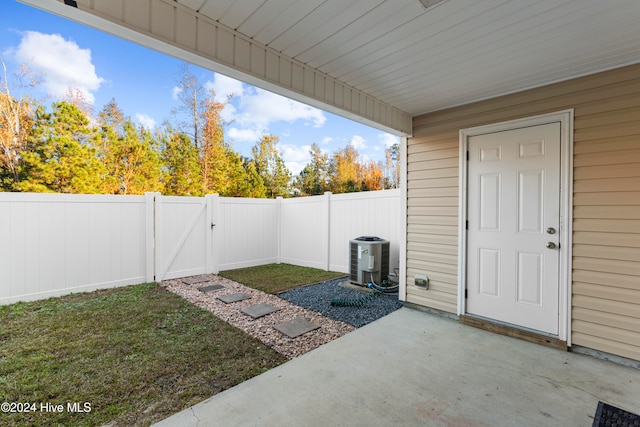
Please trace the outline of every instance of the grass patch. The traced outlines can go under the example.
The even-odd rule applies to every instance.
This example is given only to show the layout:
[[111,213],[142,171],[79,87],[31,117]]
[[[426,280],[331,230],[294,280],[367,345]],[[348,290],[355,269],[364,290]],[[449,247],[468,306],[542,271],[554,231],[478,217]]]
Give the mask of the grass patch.
[[304,267],[287,264],[268,264],[266,265],[258,266],[220,272],[220,275],[227,278],[255,289],[268,293],[274,294],[304,285],[315,283],[340,277],[347,276],[343,273],[326,271],[314,268]]
[[[0,413],[0,425],[92,426],[108,423],[115,426],[148,425],[186,408],[230,387],[283,363],[285,358],[255,339],[156,284],[143,284],[0,307],[0,402],[36,403],[35,412],[23,413]],[[42,412],[40,405],[64,405],[63,413]],[[90,407],[90,412],[74,413],[67,410],[67,405],[77,403],[86,410],[85,401]]]

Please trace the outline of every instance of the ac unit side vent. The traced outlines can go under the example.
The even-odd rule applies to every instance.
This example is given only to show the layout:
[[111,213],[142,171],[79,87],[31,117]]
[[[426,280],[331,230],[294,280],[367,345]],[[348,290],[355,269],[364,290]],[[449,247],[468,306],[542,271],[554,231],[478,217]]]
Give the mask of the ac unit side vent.
[[350,282],[358,282],[358,247],[357,243],[351,242],[350,245]]

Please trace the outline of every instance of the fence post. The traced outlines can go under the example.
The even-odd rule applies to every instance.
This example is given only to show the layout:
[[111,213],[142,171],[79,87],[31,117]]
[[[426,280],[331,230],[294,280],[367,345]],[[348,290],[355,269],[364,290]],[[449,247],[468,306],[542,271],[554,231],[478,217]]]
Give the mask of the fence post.
[[216,194],[211,194],[207,196],[207,216],[208,222],[207,226],[209,229],[207,233],[207,272],[214,274],[218,274],[220,271],[220,231],[223,224],[220,224],[220,196]]
[[331,250],[331,245],[330,236],[331,230],[330,226],[331,210],[331,200],[332,192],[324,192],[324,222],[323,224],[325,240],[324,242],[325,246],[324,255],[325,259],[324,262],[325,270],[330,272]]
[[281,256],[282,250],[281,252],[282,232],[282,208],[281,206],[283,198],[281,195],[275,198],[277,203],[276,208],[277,234],[277,264],[281,264]]
[[155,210],[156,196],[160,196],[160,193],[152,192],[147,192],[145,195],[145,278],[146,282],[151,282],[155,281],[155,241],[156,223]]

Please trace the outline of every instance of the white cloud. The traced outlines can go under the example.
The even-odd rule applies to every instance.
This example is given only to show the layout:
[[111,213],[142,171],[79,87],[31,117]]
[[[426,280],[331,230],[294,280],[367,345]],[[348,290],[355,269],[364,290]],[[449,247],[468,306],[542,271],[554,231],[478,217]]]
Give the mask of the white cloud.
[[362,136],[356,135],[354,135],[351,139],[349,143],[354,149],[359,150],[367,148],[367,146],[365,140]]
[[180,87],[176,86],[172,88],[172,99],[177,101],[179,96],[183,91],[184,90]]
[[140,113],[136,113],[136,119],[140,125],[149,130],[153,130],[156,126],[156,122],[153,118],[148,115]]
[[230,139],[236,142],[245,142],[256,143],[262,137],[263,133],[257,130],[251,129],[241,129],[234,127],[232,127],[226,132]]
[[226,102],[229,96],[240,97],[244,96],[244,84],[239,81],[221,74],[214,73],[214,79],[210,80],[205,83],[205,88],[209,90],[212,88],[215,94],[215,99],[219,102]]
[[322,127],[326,121],[326,117],[322,111],[318,109],[270,92],[260,89],[256,89],[249,93],[245,92],[238,100],[238,106],[241,113],[236,116],[237,121],[242,127],[264,130],[268,129],[269,125],[274,122],[283,121],[290,123],[300,120],[304,121],[316,128]]
[[391,147],[392,145],[400,142],[400,137],[392,135],[393,134],[383,133],[379,133],[378,137],[381,143],[387,148]]
[[327,136],[327,137],[322,138],[321,143],[321,144],[326,145],[332,142],[333,142],[333,138]]
[[78,90],[85,98],[87,102],[93,104],[95,99],[93,92],[97,91],[105,80],[97,75],[92,60],[90,49],[81,49],[75,41],[65,40],[60,34],[48,34],[32,31],[26,31],[23,36],[19,45],[15,51],[15,56],[18,61],[27,65],[35,74],[41,73],[44,77],[43,89],[51,96],[55,98],[64,98],[70,90]]

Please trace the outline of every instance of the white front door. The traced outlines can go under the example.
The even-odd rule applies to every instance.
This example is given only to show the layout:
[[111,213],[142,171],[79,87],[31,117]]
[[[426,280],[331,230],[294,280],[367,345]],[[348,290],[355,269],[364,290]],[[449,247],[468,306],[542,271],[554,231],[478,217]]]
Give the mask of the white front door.
[[552,123],[468,137],[468,170],[467,293],[466,310],[468,314],[480,316],[558,336],[559,322],[559,245],[560,203],[560,123]]

